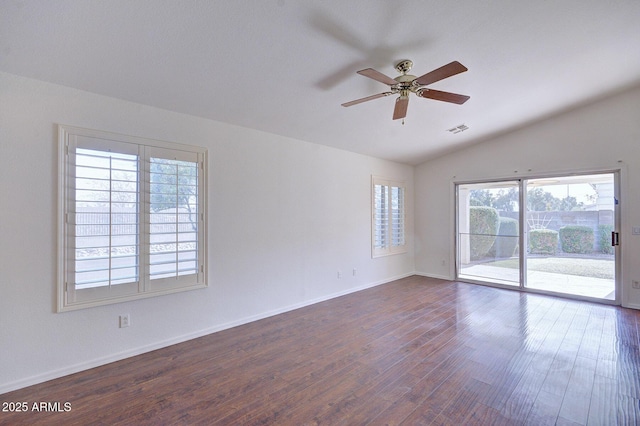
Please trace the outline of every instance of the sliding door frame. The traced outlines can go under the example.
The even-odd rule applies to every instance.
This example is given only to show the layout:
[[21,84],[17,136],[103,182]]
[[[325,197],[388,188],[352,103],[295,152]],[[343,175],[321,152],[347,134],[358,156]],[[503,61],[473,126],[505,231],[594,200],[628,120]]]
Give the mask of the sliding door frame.
[[[624,298],[622,284],[622,249],[624,241],[622,237],[620,244],[614,247],[615,274],[614,279],[615,298],[612,300],[531,288],[526,286],[527,274],[527,257],[526,246],[528,237],[526,229],[526,208],[527,196],[526,192],[528,180],[604,174],[612,174],[614,181],[614,231],[621,235],[622,221],[623,217],[620,200],[621,196],[621,176],[624,172],[622,168],[602,168],[598,169],[582,170],[578,172],[553,172],[541,174],[534,174],[523,176],[465,180],[452,180],[453,187],[454,239],[454,262],[453,269],[455,280],[477,284],[541,294],[614,305],[624,305]],[[519,182],[519,230],[518,243],[520,248],[518,252],[519,260],[519,275],[520,281],[518,286],[509,285],[460,277],[460,256],[459,251],[460,247],[459,198],[459,189],[461,185],[489,183],[499,183],[502,182]]]

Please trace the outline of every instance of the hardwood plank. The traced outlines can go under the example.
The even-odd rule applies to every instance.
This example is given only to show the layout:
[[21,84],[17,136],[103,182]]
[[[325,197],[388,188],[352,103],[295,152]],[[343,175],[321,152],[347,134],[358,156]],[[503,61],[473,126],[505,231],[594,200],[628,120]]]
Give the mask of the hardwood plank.
[[567,420],[580,424],[586,424],[588,417],[590,406],[596,367],[596,361],[589,358],[577,357],[575,362],[573,368],[562,403],[559,416]]
[[484,394],[489,386],[486,383],[469,378],[465,381],[465,385],[461,387],[458,393],[453,397],[451,399],[441,413],[449,422],[450,420],[452,424],[459,425],[465,424],[466,416],[476,407],[477,402],[482,394]]
[[466,426],[481,426],[488,425],[497,426],[514,425],[513,421],[503,416],[499,411],[480,403],[476,403],[474,407],[470,411],[462,424]]
[[556,426],[579,426],[584,425],[581,423],[577,423],[570,420],[566,419],[562,417],[558,417],[557,421],[556,422]]
[[554,359],[544,382],[541,390],[555,395],[561,399],[565,394],[569,381],[573,367],[573,359]]
[[545,380],[545,376],[530,369],[528,369],[517,384],[515,388],[506,401],[504,407],[500,412],[507,418],[523,423],[527,418],[533,406],[535,400]]
[[537,396],[527,417],[525,424],[534,426],[555,425],[558,417],[562,402],[562,399],[556,395],[545,391],[540,391]]
[[612,419],[616,419],[619,395],[617,393],[617,384],[614,379],[607,377],[595,375],[587,421],[591,425],[597,425],[610,423],[614,423]]
[[592,309],[590,313],[589,319],[585,329],[585,332],[579,348],[578,355],[580,357],[594,359],[598,359],[599,348],[598,344],[601,338],[604,321],[604,316],[595,309]]
[[[459,410],[466,412],[475,403],[478,398],[478,394],[471,389],[466,387],[471,370],[469,364],[464,363],[457,370],[425,397],[420,399],[418,405],[414,411],[409,414],[406,419],[410,421],[423,420],[425,408],[432,412],[439,413],[449,420],[455,420],[454,415]],[[412,395],[411,391],[408,395]]]
[[619,396],[617,407],[617,424],[626,425],[636,425],[640,424],[640,400],[636,398],[630,397],[626,395]]
[[372,424],[507,425],[518,424],[638,424],[640,420],[640,386],[639,311],[423,277],[410,277],[397,281],[172,346],[45,383],[0,395],[0,402],[71,402],[71,412],[50,412],[0,412],[0,425],[99,424],[329,424],[333,425]]

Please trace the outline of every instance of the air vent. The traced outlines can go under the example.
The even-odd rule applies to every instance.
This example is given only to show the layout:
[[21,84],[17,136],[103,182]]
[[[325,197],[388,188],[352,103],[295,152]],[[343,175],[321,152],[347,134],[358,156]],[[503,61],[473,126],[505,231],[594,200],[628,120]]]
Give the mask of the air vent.
[[452,133],[455,134],[465,131],[469,129],[469,127],[464,124],[462,124],[455,127],[448,129],[447,130],[447,131]]

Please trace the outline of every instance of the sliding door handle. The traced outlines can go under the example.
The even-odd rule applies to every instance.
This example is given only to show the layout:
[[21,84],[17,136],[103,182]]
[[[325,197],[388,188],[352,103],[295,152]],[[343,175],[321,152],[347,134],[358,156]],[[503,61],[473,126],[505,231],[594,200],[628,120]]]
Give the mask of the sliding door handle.
[[611,243],[612,246],[618,246],[619,244],[619,233],[614,231],[614,232],[611,233],[612,238]]

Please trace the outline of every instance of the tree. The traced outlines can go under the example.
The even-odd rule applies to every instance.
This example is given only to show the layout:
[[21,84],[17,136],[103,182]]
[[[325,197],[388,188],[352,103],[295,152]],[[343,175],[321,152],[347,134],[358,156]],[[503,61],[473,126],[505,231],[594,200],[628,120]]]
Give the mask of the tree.
[[557,200],[551,193],[544,191],[544,189],[538,187],[528,190],[527,195],[527,209],[530,211],[551,211],[556,210]]
[[562,199],[556,197],[542,188],[538,187],[530,190],[527,193],[527,206],[529,211],[570,211],[581,208],[583,207],[583,203],[578,203],[575,197],[568,196]]
[[486,189],[478,190],[470,190],[470,206],[481,206],[492,207],[499,211],[512,212],[514,211],[514,206],[518,200],[518,192],[516,188],[509,188],[508,192],[503,189],[498,190],[496,194],[492,193],[491,191]]
[[[491,207],[503,212],[513,212],[519,200],[518,188],[512,187],[507,190],[501,189],[493,192],[487,189],[470,190],[469,206],[482,206]],[[556,197],[550,192],[545,191],[541,186],[528,190],[527,195],[527,209],[530,211],[570,211],[580,209],[585,205],[582,202],[578,203],[575,197],[568,196],[561,199]]]
[[470,190],[470,197],[469,202],[470,206],[484,206],[491,207],[493,203],[493,196],[489,190],[484,189],[482,190]]
[[578,203],[575,197],[568,196],[559,201],[561,202],[560,203],[559,210],[564,211],[570,211],[578,209],[582,209],[583,205],[584,205],[582,202]]
[[191,162],[157,158],[152,158],[150,167],[151,205],[151,210],[155,212],[170,210],[174,213],[178,214],[179,209],[185,209],[188,214],[188,219],[193,230],[197,231],[197,191],[198,187],[197,182],[197,163]]
[[514,212],[514,206],[518,204],[519,198],[518,190],[512,187],[507,191],[500,189],[497,196],[495,198],[492,207],[493,207],[500,211],[509,212]]

